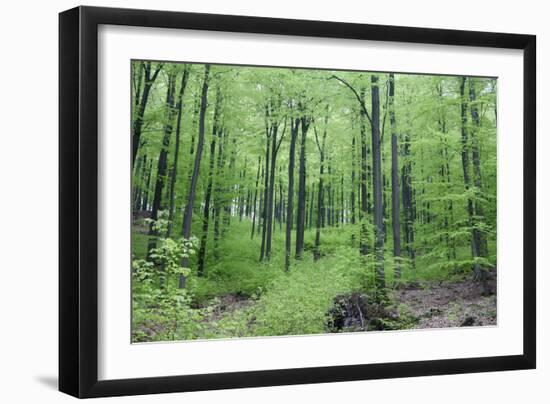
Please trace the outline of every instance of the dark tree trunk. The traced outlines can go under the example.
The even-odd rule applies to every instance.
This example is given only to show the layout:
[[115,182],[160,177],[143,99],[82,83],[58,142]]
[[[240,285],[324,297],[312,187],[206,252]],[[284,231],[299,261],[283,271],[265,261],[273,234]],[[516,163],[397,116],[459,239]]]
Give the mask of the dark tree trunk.
[[296,142],[299,129],[300,119],[296,117],[296,119],[291,120],[291,134],[289,150],[288,177],[287,209],[286,218],[285,241],[285,271],[289,271],[291,248],[291,240],[293,221],[293,215],[294,181],[295,150]]
[[141,205],[141,198],[145,180],[146,170],[147,156],[143,155],[142,157],[138,159],[138,162],[135,168],[135,171],[133,175],[133,186],[134,190],[133,195],[133,212],[136,213],[140,209]]
[[352,163],[351,172],[351,196],[350,194],[351,223],[354,224],[356,223],[355,204],[355,191],[356,183],[355,179],[356,175],[355,171],[356,157],[356,140],[355,135],[352,137],[351,154],[351,165]]
[[[441,150],[442,161],[441,168],[441,174],[442,182],[444,182],[447,194],[451,195],[451,186],[452,188],[450,169],[450,162],[448,146],[448,137],[446,123],[446,119],[443,109],[440,114],[439,121],[441,136],[442,149]],[[445,235],[445,242],[447,249],[447,260],[456,259],[456,248],[454,239],[450,237],[451,226],[454,225],[453,201],[450,200],[445,203],[446,214],[444,216],[443,223]],[[441,103],[443,103],[443,90],[441,82],[437,88]]]
[[222,95],[219,86],[216,93],[216,99],[213,122],[212,136],[210,144],[210,150],[208,178],[203,210],[203,220],[202,233],[198,257],[198,268],[197,272],[198,276],[202,276],[204,273],[206,246],[208,238],[208,234],[210,211],[210,205],[213,183],[213,178],[215,166],[216,139],[219,129],[219,121],[222,99]]
[[271,158],[269,180],[267,211],[267,232],[266,239],[265,258],[269,261],[271,254],[271,250],[273,227],[273,211],[274,201],[276,161],[278,149],[277,145],[278,125],[279,124],[271,123]]
[[143,66],[145,77],[145,81],[143,87],[143,92],[138,103],[134,104],[137,108],[134,120],[132,127],[133,131],[132,138],[132,150],[133,148],[132,166],[133,166],[140,146],[141,138],[141,133],[144,119],[144,115],[150,94],[150,91],[162,68],[162,64],[158,64],[154,72],[151,72],[151,62],[145,62]]
[[325,210],[326,210],[326,216],[327,226],[332,226],[333,224],[331,218],[332,220],[332,202],[331,198],[332,194],[331,189],[331,178],[332,172],[331,167],[330,160],[329,158],[328,165],[328,175],[327,196],[327,202]]
[[360,91],[360,100],[362,104],[362,108],[360,110],[360,126],[361,148],[361,162],[360,166],[361,170],[361,179],[360,183],[361,191],[361,215],[360,254],[364,256],[368,254],[368,243],[367,216],[369,212],[368,202],[369,198],[367,190],[367,148],[366,125],[366,118],[365,95],[366,90],[363,86]]
[[340,222],[343,226],[345,220],[344,215],[344,210],[345,212],[344,205],[344,176],[342,172],[340,180],[340,201],[339,214],[340,212],[339,219]]
[[[256,217],[257,207],[257,203],[258,187],[260,179],[261,158],[261,154],[258,158],[258,166],[256,179],[255,186],[254,196],[252,208],[252,223],[251,238],[252,240],[254,236]],[[263,169],[262,171],[262,177],[263,175]]]
[[372,121],[371,125],[372,133],[372,156],[374,207],[375,245],[375,265],[376,285],[379,290],[385,288],[384,261],[384,229],[382,203],[382,181],[381,162],[380,127],[380,102],[378,80],[377,75],[372,75],[371,78]]
[[175,208],[175,189],[179,156],[180,140],[181,127],[183,104],[183,99],[189,75],[189,65],[185,65],[184,71],[182,77],[181,83],[176,106],[177,112],[176,134],[175,141],[174,159],[171,176],[169,198],[169,210],[168,225],[166,237],[170,237],[173,227]]
[[412,185],[412,164],[410,158],[410,135],[406,132],[403,137],[402,152],[404,163],[402,167],[402,187],[403,203],[405,223],[404,224],[406,247],[411,266],[414,268],[415,264],[414,235],[414,222],[415,216],[413,199],[414,197],[414,193]]
[[268,120],[268,107],[266,106],[265,118],[266,120],[266,125],[265,129],[266,133],[265,156],[266,167],[265,174],[265,178],[263,196],[263,207],[261,217],[261,223],[260,221],[262,228],[262,236],[260,256],[260,261],[263,261],[266,256],[265,254],[266,250],[266,243],[268,218],[269,208],[270,172],[271,172],[270,165],[270,142],[272,134],[271,128],[269,127]]
[[[467,108],[465,90],[466,78],[462,76],[460,84],[461,106],[461,134],[462,150],[461,155],[462,159],[463,175],[466,194],[468,193],[471,187],[469,154],[468,145],[467,112]],[[467,209],[469,221],[469,226],[471,229],[471,246],[472,256],[474,261],[473,266],[474,277],[477,279],[481,279],[482,275],[482,271],[477,261],[479,254],[478,238],[476,235],[476,231],[474,217],[474,206],[472,198],[468,196],[467,203]]]
[[173,130],[174,108],[175,74],[170,73],[168,79],[168,84],[166,100],[166,114],[163,135],[162,146],[159,155],[156,180],[151,217],[152,221],[149,229],[148,254],[148,258],[152,249],[156,248],[157,244],[158,231],[155,225],[158,218],[159,211],[161,210],[162,194],[166,177],[167,165],[167,159],[171,135]]
[[218,248],[220,233],[220,224],[222,209],[222,181],[224,176],[225,158],[225,146],[227,139],[227,135],[222,129],[218,136],[218,148],[216,168],[216,187],[215,191],[214,214],[214,257],[218,259]]
[[[207,104],[208,85],[209,81],[210,65],[206,63],[201,95],[201,102],[199,120],[199,134],[197,147],[191,180],[189,185],[188,200],[185,209],[183,221],[182,231],[184,239],[189,239],[191,234],[192,217],[199,174],[204,142],[205,119]],[[181,289],[185,288],[186,280],[184,275],[180,273],[179,282],[179,288]],[[187,268],[189,267],[189,258],[185,256],[182,260],[182,267]]]
[[242,221],[243,216],[245,213],[246,194],[244,191],[244,186],[246,182],[247,163],[247,159],[245,156],[244,168],[243,168],[241,180],[239,186],[239,195],[240,193],[239,202],[239,208],[238,212],[239,216],[239,221]]
[[[474,125],[471,135],[473,169],[476,198],[474,205],[474,211],[478,222],[485,217],[482,202],[482,179],[478,136],[481,125],[476,98],[475,83],[474,79],[469,78],[469,85],[470,111]],[[488,252],[487,239],[485,233],[478,228],[476,234],[480,257],[488,257]]]
[[326,140],[328,121],[328,110],[325,119],[322,140],[320,142],[319,140],[316,128],[314,127],[315,140],[319,151],[319,182],[318,187],[316,231],[315,235],[314,256],[314,260],[318,260],[320,257],[320,237],[321,229],[324,213],[324,207],[323,205],[324,197],[323,193],[324,189],[323,185],[325,152]]
[[141,210],[146,211],[148,210],[149,204],[149,191],[151,187],[152,176],[153,166],[153,159],[149,159],[149,165],[147,171],[147,181],[146,183],[141,206]]
[[389,74],[389,110],[391,133],[391,152],[392,156],[391,175],[392,212],[393,251],[395,260],[394,278],[399,279],[401,275],[401,246],[400,223],[400,210],[399,189],[398,166],[398,156],[397,133],[395,114],[394,101],[395,81],[394,74]]
[[296,231],[296,259],[301,259],[304,245],[305,215],[305,211],[306,197],[305,193],[306,177],[306,140],[310,119],[308,116],[301,116],[301,141],[300,146],[299,169],[298,194],[297,222]]
[[313,221],[314,205],[315,185],[315,183],[312,183],[311,188],[310,196],[309,215],[309,224],[308,228],[310,229],[312,226]]

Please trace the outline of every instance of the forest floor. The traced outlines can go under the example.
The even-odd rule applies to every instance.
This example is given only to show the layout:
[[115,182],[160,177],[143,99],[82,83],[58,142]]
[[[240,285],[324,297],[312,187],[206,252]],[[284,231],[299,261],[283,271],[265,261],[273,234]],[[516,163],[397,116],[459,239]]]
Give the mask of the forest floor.
[[[399,289],[391,291],[389,295],[394,305],[401,305],[401,311],[405,310],[415,320],[412,329],[441,328],[475,326],[487,326],[496,325],[497,313],[496,294],[484,296],[481,284],[472,280],[465,280],[458,282],[434,282],[427,284],[411,283]],[[227,294],[216,299],[209,316],[202,320],[207,324],[215,324],[223,318],[229,318],[255,305],[255,300],[236,294]]]
[[[368,269],[363,264],[354,246],[349,246],[343,242],[351,237],[342,229],[330,229],[325,232],[323,241],[325,254],[321,260],[315,262],[309,251],[301,261],[295,261],[290,271],[285,272],[281,269],[284,264],[284,250],[276,249],[270,263],[258,263],[259,237],[249,241],[243,246],[242,229],[248,230],[248,223],[237,223],[233,225],[237,230],[226,233],[225,238],[219,246],[220,260],[209,257],[206,276],[193,278],[189,291],[192,297],[189,309],[196,315],[193,331],[188,332],[185,327],[172,332],[170,318],[150,305],[134,306],[141,322],[134,325],[135,341],[141,342],[176,339],[205,339],[318,334],[340,332],[484,326],[495,326],[497,321],[497,297],[495,293],[487,296],[481,283],[473,280],[470,272],[452,268],[446,271],[440,269],[427,259],[418,256],[415,271],[403,272],[401,285],[386,290],[387,300],[378,303],[372,296],[373,290],[361,286]],[[146,227],[134,226],[133,256],[144,257],[147,245]],[[144,288],[143,284],[134,282],[136,296],[154,295],[156,291]],[[496,288],[496,272],[492,271],[489,288],[493,293]],[[283,232],[275,234],[275,246],[283,245]],[[306,242],[312,243],[314,232],[307,232]],[[469,248],[465,247],[460,253],[466,257]],[[386,283],[391,286],[393,278],[388,276]]]
[[418,318],[418,322],[414,328],[439,328],[469,326],[479,326],[496,325],[497,312],[496,299],[496,294],[488,296],[483,296],[480,283],[472,280],[465,280],[461,282],[450,283],[446,282],[440,282],[424,287],[413,284],[394,292],[394,299],[407,306],[414,316]]

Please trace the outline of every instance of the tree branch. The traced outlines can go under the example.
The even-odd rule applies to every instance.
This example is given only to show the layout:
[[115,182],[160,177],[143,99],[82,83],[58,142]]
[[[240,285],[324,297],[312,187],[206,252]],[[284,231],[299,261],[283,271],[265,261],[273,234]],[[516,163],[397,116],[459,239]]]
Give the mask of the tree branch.
[[345,85],[352,91],[359,102],[368,119],[370,124],[372,125],[372,121],[367,109],[366,108],[364,104],[364,100],[362,100],[360,96],[355,89],[348,82],[341,78],[335,75],[333,75],[328,79],[335,79],[339,81]]

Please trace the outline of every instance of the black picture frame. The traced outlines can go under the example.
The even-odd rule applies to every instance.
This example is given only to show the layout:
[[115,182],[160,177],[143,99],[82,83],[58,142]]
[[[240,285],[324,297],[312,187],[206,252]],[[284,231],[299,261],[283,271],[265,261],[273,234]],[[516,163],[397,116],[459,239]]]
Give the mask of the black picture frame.
[[[86,7],[78,7],[59,14],[59,235],[59,390],[79,398],[283,385],[495,371],[535,368],[536,364],[536,151],[536,36],[527,35],[389,26],[301,20],[159,11]],[[234,32],[367,40],[516,49],[523,50],[524,71],[523,82],[524,179],[523,290],[523,351],[521,355],[325,367],[303,368],[98,381],[98,372],[98,128],[98,28],[99,24]]]

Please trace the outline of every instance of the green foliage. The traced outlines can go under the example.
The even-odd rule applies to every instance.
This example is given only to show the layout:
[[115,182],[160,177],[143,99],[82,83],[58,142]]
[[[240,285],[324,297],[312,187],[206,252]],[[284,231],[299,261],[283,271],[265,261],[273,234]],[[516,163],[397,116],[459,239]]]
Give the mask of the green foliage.
[[[390,124],[389,74],[380,73],[247,67],[212,65],[206,109],[200,114],[205,65],[166,63],[154,83],[145,112],[138,156],[142,165],[135,165],[132,180],[135,201],[132,240],[133,341],[151,341],[324,333],[327,313],[339,294],[360,293],[398,311],[399,316],[380,319],[382,329],[412,328],[417,321],[407,309],[392,300],[392,290],[411,285],[463,280],[471,275],[474,264],[485,270],[496,266],[496,83],[495,79],[467,78],[478,97],[470,101],[468,91],[461,98],[460,77],[395,74],[394,125]],[[372,75],[377,75],[380,94],[380,144],[384,238],[383,257],[375,257],[372,121],[362,115],[363,108],[372,111]],[[309,132],[299,131],[294,156],[294,176],[290,268],[285,272],[285,232],[289,187],[288,169],[291,161],[290,123],[297,118],[310,119]],[[271,163],[270,139],[277,132],[272,201],[274,206],[271,256],[260,259],[265,218],[266,157]],[[189,69],[189,80],[182,100],[177,169],[173,172],[176,150],[174,134],[164,143],[166,127],[176,128],[176,113],[172,123],[166,103],[169,75],[177,75],[175,92],[179,94],[183,69]],[[392,133],[398,140],[399,225],[401,246],[400,256],[394,256],[392,225]],[[306,226],[302,257],[295,259],[299,163],[303,134]],[[203,148],[195,191],[190,240],[179,238],[197,154],[199,126],[204,128]],[[162,208],[156,220],[148,219],[161,165],[165,162],[159,204]],[[133,62],[132,89],[134,101],[139,95],[145,62]],[[488,240],[487,256],[473,256],[471,242],[474,231]],[[410,224],[406,223],[404,194],[406,169],[410,170]],[[376,289],[375,264],[383,266],[387,289]],[[361,208],[361,176],[366,177],[366,209]],[[321,212],[320,245],[316,245],[316,224]],[[323,153],[315,135],[326,131]],[[177,288],[180,274],[186,277],[186,289]],[[473,165],[475,146],[479,154],[479,168]],[[155,249],[147,251],[151,237],[157,237]],[[165,237],[169,219],[173,222],[171,237]],[[168,184],[174,179],[173,206]],[[222,95],[217,118],[215,96]],[[320,206],[318,202],[321,180],[324,186]],[[188,268],[180,267],[183,257],[188,257]],[[467,110],[466,120],[460,115],[463,104]],[[462,158],[464,151],[470,163],[466,168]],[[360,245],[366,245],[366,255],[360,255]],[[168,218],[168,209],[173,207],[174,217]],[[198,262],[205,264],[199,277]],[[477,123],[471,112],[478,108]],[[404,231],[413,232],[408,242]],[[161,65],[151,62],[153,72]],[[465,184],[465,174],[470,176],[470,184]],[[133,108],[133,122],[138,118]]]
[[[200,310],[191,308],[192,294],[188,289],[179,289],[175,281],[180,274],[188,277],[191,269],[181,267],[181,258],[188,257],[196,252],[197,239],[193,237],[188,240],[182,239],[160,238],[158,247],[151,250],[149,260],[141,259],[135,259],[132,264],[133,278],[132,309],[133,341],[137,342],[153,340],[164,340],[187,339],[195,337],[199,331],[201,326],[200,321],[204,315]],[[165,230],[165,222],[157,222],[152,224],[160,231]]]

